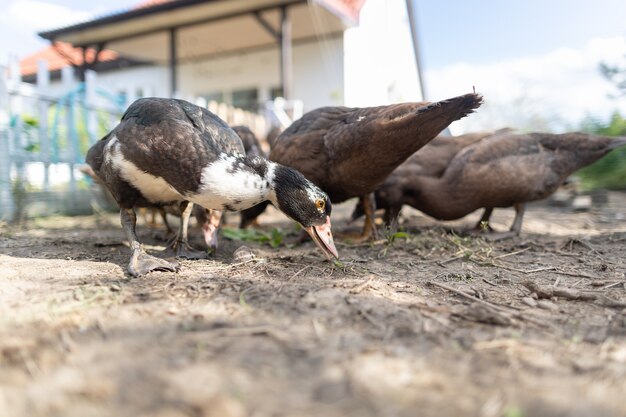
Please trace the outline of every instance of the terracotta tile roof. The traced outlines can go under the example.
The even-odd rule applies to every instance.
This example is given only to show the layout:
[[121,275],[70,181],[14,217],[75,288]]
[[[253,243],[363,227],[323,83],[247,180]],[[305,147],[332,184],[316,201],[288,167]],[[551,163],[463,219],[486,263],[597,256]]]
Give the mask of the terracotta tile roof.
[[[50,46],[20,60],[20,71],[22,76],[36,74],[37,70],[37,61],[44,60],[48,62],[48,67],[49,71],[59,70],[63,67],[72,64],[77,65],[81,65],[83,61],[82,48],[75,48],[70,44],[61,42],[57,42],[56,47]],[[115,51],[105,49],[100,53],[99,60],[100,62],[117,60],[119,56]],[[89,48],[86,55],[88,63],[92,61],[96,52],[94,48]]]
[[366,0],[315,0],[319,3],[323,4],[328,8],[334,11],[336,15],[342,16],[355,23],[357,23],[359,19],[359,14],[362,7]]
[[148,8],[157,5],[174,1],[176,0],[145,0],[140,2],[131,8],[131,9],[135,9]]

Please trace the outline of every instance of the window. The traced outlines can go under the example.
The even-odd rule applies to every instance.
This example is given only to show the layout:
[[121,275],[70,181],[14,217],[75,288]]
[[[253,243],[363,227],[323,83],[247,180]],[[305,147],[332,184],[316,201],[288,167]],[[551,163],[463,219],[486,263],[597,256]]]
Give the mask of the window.
[[236,107],[255,112],[258,110],[258,90],[255,88],[251,89],[234,90],[232,94],[232,105]]
[[220,91],[216,92],[213,92],[199,95],[207,101],[207,103],[212,102],[210,101],[215,101],[219,103],[223,103],[224,101],[224,93]]
[[270,89],[270,96],[272,100],[276,99],[278,97],[284,97],[282,87],[274,87]]

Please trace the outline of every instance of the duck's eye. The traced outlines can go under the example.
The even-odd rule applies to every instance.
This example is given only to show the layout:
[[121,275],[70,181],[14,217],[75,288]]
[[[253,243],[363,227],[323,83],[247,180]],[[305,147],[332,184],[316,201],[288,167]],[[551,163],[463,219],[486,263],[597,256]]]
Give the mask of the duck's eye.
[[321,211],[323,211],[325,208],[325,201],[321,199],[317,199],[315,203],[317,208]]

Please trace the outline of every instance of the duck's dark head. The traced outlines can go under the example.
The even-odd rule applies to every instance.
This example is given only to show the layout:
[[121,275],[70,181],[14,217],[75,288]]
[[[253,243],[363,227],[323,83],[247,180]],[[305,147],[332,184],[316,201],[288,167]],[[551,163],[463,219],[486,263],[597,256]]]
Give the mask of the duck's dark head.
[[338,258],[338,254],[333,241],[330,217],[332,206],[327,194],[308,180],[298,171],[275,163],[273,175],[273,189],[275,196],[275,205],[290,218],[301,224],[328,259]]

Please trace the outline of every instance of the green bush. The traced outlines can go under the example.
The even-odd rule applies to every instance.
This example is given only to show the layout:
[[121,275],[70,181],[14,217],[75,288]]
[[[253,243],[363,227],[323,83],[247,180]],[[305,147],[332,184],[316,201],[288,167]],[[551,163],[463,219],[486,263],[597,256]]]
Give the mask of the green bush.
[[[626,146],[622,146],[595,163],[578,171],[576,174],[581,180],[584,189],[596,189],[600,188],[616,190],[626,190]],[[626,119],[616,111],[612,116],[608,125],[595,120],[589,120],[583,123],[583,130],[590,133],[609,136],[626,136]]]

